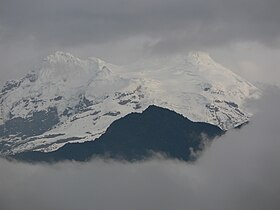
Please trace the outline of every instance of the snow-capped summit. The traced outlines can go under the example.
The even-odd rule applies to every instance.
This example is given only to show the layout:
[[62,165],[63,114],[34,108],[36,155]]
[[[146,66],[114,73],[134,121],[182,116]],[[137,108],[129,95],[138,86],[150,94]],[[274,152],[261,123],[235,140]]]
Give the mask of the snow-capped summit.
[[50,151],[55,150],[69,142],[80,142],[93,140],[103,134],[112,122],[132,112],[141,112],[151,105],[155,105],[175,111],[194,121],[207,122],[216,125],[225,130],[235,127],[247,121],[251,115],[244,106],[245,99],[258,98],[260,94],[259,90],[248,82],[216,62],[207,53],[199,52],[192,52],[187,56],[177,57],[153,62],[141,63],[125,66],[116,66],[96,58],[79,59],[69,53],[57,52],[42,61],[37,70],[28,74],[22,79],[18,81],[10,81],[5,84],[0,94],[0,153],[5,154],[15,153],[30,150]]
[[189,53],[187,57],[188,57],[188,60],[196,60],[200,62],[204,62],[206,61],[213,62],[213,60],[210,56],[209,53],[200,51],[193,51],[189,52]]
[[48,56],[43,60],[50,63],[60,63],[65,62],[63,63],[76,62],[80,62],[81,60],[72,55],[72,54],[60,51],[59,51],[55,52],[55,53]]

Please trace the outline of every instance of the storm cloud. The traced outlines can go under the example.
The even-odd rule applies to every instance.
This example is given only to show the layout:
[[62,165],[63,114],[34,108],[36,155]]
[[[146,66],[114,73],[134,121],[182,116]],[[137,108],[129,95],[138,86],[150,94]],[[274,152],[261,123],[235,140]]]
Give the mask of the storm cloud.
[[[71,52],[78,56],[94,56],[101,57],[115,63],[126,62],[141,57],[164,55],[169,55],[175,53],[183,53],[189,50],[204,50],[212,52],[219,58],[226,53],[222,50],[229,52],[230,59],[237,48],[236,56],[243,51],[234,45],[241,43],[254,43],[263,47],[257,52],[264,55],[263,48],[271,50],[276,49],[279,56],[280,37],[279,16],[280,1],[276,0],[238,0],[234,1],[214,0],[143,0],[139,1],[133,0],[83,0],[79,1],[67,0],[51,0],[47,1],[27,0],[0,0],[0,48],[1,78],[2,82],[9,78],[18,77],[23,70],[23,63],[41,56],[45,56],[57,50],[62,50]],[[250,57],[251,51],[246,52],[244,57],[238,57],[237,64],[231,66],[239,72],[247,68],[253,69],[245,55]],[[255,56],[253,61],[259,61]],[[228,61],[224,64],[230,65]],[[266,70],[272,68],[270,65]],[[230,49],[233,45],[234,50]],[[235,62],[231,59],[231,63]]]
[[213,210],[226,209],[231,210],[242,209],[279,209],[280,205],[279,199],[280,189],[280,167],[279,163],[280,157],[279,124],[280,114],[279,110],[280,100],[279,89],[272,88],[270,93],[266,95],[256,107],[259,111],[248,125],[239,130],[230,131],[224,136],[213,143],[194,165],[174,160],[168,160],[158,157],[147,161],[136,163],[118,162],[110,160],[93,160],[87,163],[64,162],[53,165],[41,164],[34,165],[0,160],[0,209],[14,209],[123,209],[196,209],[200,210],[207,209]]

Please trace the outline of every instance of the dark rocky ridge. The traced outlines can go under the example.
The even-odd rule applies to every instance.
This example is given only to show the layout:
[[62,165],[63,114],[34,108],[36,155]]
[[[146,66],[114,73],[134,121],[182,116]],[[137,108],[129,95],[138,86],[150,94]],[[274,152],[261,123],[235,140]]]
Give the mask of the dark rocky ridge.
[[225,132],[218,127],[210,124],[199,122],[193,122],[179,114],[170,110],[154,106],[150,106],[142,113],[133,113],[113,122],[104,134],[99,138],[94,141],[82,143],[69,143],[56,151],[48,153],[38,152],[26,152],[17,154],[12,157],[18,160],[36,162],[40,161],[53,162],[67,160],[86,161],[94,157],[102,157],[132,161],[142,160],[150,157],[155,153],[160,153],[168,157],[188,161],[193,159],[192,152],[196,152],[203,149],[202,145],[206,135],[209,141]]

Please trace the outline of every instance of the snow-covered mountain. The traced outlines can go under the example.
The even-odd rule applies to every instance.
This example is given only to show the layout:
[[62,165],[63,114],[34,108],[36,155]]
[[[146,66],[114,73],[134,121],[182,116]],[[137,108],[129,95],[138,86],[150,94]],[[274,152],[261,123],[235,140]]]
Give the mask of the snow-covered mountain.
[[216,62],[212,60],[208,54],[200,52],[194,52],[184,57],[173,57],[169,59],[157,61],[141,62],[126,66],[118,66],[108,63],[96,58],[89,58],[85,60],[79,59],[68,53],[57,52],[43,60],[37,69],[18,81],[8,81],[4,86],[0,94],[0,153],[6,155],[31,150],[49,152],[57,149],[69,142],[81,142],[93,140],[103,134],[112,122],[132,112],[143,112],[150,104],[176,111],[193,121],[207,122],[216,125],[225,130],[235,127],[247,121],[251,115],[245,106],[245,100],[260,97],[260,91],[251,84]]

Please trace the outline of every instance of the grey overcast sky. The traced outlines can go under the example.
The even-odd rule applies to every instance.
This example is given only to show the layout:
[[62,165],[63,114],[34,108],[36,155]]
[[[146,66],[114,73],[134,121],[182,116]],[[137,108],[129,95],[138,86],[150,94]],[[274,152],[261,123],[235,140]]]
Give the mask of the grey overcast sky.
[[190,0],[81,0],[77,1],[71,0],[0,0],[0,55],[1,83],[7,79],[20,77],[26,70],[26,64],[30,64],[39,57],[45,56],[58,50],[68,51],[82,57],[97,56],[114,63],[130,62],[138,58],[157,56],[166,56],[178,53],[185,53],[190,50],[208,51],[215,59],[248,79],[252,81],[261,80],[272,83],[277,82],[276,78],[280,75],[278,68],[280,55],[280,0],[274,0]]

